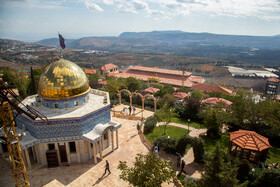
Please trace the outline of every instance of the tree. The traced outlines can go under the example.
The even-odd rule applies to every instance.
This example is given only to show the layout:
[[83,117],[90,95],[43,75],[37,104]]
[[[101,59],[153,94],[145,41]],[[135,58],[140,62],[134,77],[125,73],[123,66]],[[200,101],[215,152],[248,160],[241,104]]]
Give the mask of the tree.
[[160,106],[163,106],[165,104],[169,107],[173,106],[175,101],[176,101],[176,98],[170,94],[166,93],[168,94],[166,94],[160,99],[158,103],[159,103]]
[[198,118],[198,114],[200,110],[201,101],[200,97],[196,97],[198,96],[192,94],[189,98],[188,97],[185,103],[186,108],[185,113],[185,118],[188,119],[196,119]]
[[130,90],[132,92],[133,92],[140,89],[141,88],[141,84],[140,80],[137,79],[133,77],[128,77],[126,80],[126,85],[129,91]]
[[207,130],[207,135],[211,136],[213,138],[220,138],[222,131],[221,132],[223,123],[227,122],[227,120],[231,117],[227,116],[230,115],[224,111],[221,107],[217,107],[219,108],[209,108],[206,110],[200,112],[199,114],[200,118],[203,118],[204,125],[206,126]]
[[197,137],[193,137],[191,143],[193,148],[194,158],[195,158],[194,161],[199,163],[203,163],[204,156],[205,152],[204,148],[204,144],[201,138]]
[[109,92],[110,97],[111,99],[115,97],[119,89],[119,85],[116,79],[117,78],[113,78],[111,79],[106,81],[106,83],[107,83],[105,87],[105,91]]
[[158,121],[164,122],[164,135],[166,135],[166,128],[167,124],[171,122],[171,118],[175,116],[176,116],[175,109],[167,106],[167,104],[164,104],[162,108],[161,109],[156,111],[155,116],[157,117]]
[[175,176],[175,173],[171,162],[164,160],[159,159],[161,158],[156,157],[154,153],[153,153],[145,155],[141,154],[137,154],[133,167],[128,167],[126,162],[120,161],[119,167],[117,168],[121,170],[120,179],[121,179],[128,182],[131,185],[139,187],[156,187],[161,186],[161,184],[165,182],[170,183]]
[[256,179],[250,186],[258,187],[267,186],[280,187],[279,180],[280,182],[280,170],[272,168],[273,169],[263,169],[259,176]]
[[224,154],[221,150],[219,144],[217,144],[215,149],[213,153],[210,157],[209,161],[207,161],[205,167],[205,171],[202,175],[200,179],[198,181],[198,186],[205,187],[211,186],[212,187],[218,187],[227,186],[229,187],[238,186],[238,180],[236,179],[237,171],[237,167],[233,166],[232,166],[230,162],[226,162],[224,158]]
[[170,85],[163,85],[165,86],[161,87],[159,91],[154,94],[156,96],[162,97],[166,94],[169,93],[167,94],[171,94],[175,91],[174,88]]
[[89,76],[88,74],[89,84],[91,88],[98,88],[99,85],[98,84],[99,75],[97,74],[90,74]]
[[31,80],[29,84],[30,84],[30,90],[29,91],[31,95],[38,93],[37,92],[37,87],[35,81],[35,79],[32,66],[31,65],[30,71],[31,77],[30,75],[31,79]]

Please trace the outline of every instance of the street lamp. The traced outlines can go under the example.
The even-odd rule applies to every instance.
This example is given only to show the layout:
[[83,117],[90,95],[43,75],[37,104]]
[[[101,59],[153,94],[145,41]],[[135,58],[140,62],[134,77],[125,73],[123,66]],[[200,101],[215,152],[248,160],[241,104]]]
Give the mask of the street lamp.
[[189,127],[190,119],[188,119],[188,130],[189,132]]

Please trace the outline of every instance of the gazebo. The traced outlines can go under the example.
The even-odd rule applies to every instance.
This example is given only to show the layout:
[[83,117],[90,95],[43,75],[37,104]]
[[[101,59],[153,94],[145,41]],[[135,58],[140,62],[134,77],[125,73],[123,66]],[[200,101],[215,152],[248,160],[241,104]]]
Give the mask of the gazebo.
[[182,92],[175,92],[172,94],[175,98],[176,97],[180,99],[185,99],[183,98],[190,96],[186,93]]
[[229,153],[234,156],[237,156],[241,158],[244,158],[250,161],[256,163],[263,162],[267,159],[268,150],[271,146],[269,143],[268,138],[264,137],[253,131],[241,130],[237,130],[239,131],[231,132],[230,134],[230,138]]
[[148,92],[152,94],[153,94],[159,91],[161,89],[151,87],[149,88],[148,88],[143,91]]

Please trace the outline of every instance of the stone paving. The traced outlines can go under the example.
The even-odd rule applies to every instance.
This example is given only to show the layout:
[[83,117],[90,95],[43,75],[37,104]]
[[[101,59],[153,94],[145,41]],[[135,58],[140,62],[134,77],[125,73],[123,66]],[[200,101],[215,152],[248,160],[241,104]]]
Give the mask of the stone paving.
[[[202,165],[194,162],[194,157],[193,148],[190,148],[186,155],[184,156],[184,160],[186,164],[185,168],[186,174],[194,178],[199,178],[201,177]],[[192,137],[200,137],[198,136],[202,133],[204,133],[208,130],[206,129],[198,129],[191,127],[186,126],[186,125],[174,123],[170,123],[167,125],[169,125],[186,129],[189,129],[190,131],[189,135]],[[163,123],[158,123],[158,125],[163,125]]]
[[[122,123],[122,128],[119,129],[119,148],[111,152],[111,147],[109,147],[107,152],[104,152],[104,157],[102,161],[98,159],[98,163],[94,165],[92,160],[85,164],[71,164],[70,166],[64,165],[55,168],[39,167],[35,167],[30,171],[28,171],[28,179],[32,187],[33,186],[44,186],[48,187],[71,186],[125,186],[129,186],[127,182],[125,182],[119,178],[120,170],[116,169],[120,160],[126,161],[131,167],[137,153],[141,153],[145,154],[149,152],[142,142],[137,132],[136,127],[137,121],[117,118],[113,117],[113,121]],[[0,187],[5,186],[5,187],[14,186],[11,169],[8,163],[4,159],[0,158],[1,171],[0,180]],[[191,148],[184,158],[186,162],[185,172],[192,177],[199,178],[200,176],[201,166],[193,162],[193,153]],[[160,152],[160,157],[164,159],[168,159],[175,163],[176,163],[176,156]],[[191,132],[190,136],[198,136],[205,129],[200,129],[198,130],[190,127]],[[110,164],[110,169],[112,173],[104,175],[105,165],[105,160],[108,160]],[[171,125],[183,128],[188,128],[184,125],[176,124],[172,123]],[[161,186],[173,186],[173,184],[164,184]]]

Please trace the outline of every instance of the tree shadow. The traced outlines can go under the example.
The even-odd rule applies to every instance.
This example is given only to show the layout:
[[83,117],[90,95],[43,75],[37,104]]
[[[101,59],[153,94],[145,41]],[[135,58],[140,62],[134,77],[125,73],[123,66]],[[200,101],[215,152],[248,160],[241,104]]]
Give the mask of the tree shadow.
[[192,163],[187,164],[184,169],[186,171],[186,175],[189,175],[190,176],[197,172],[201,173],[203,170],[203,166],[200,164],[194,162],[190,162]]

